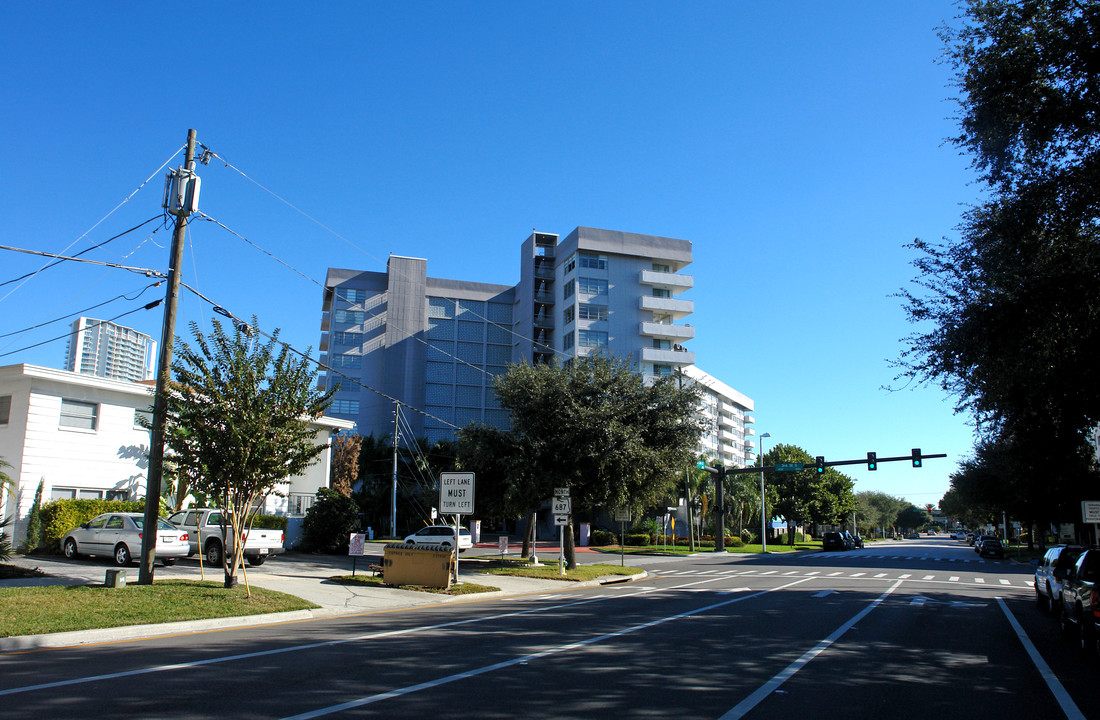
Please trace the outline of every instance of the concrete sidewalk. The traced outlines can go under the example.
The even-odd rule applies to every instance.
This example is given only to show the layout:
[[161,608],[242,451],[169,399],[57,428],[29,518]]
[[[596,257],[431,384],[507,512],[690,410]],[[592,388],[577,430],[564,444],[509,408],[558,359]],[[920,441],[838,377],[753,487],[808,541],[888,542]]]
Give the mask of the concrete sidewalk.
[[[100,629],[40,635],[0,638],[0,652],[122,641],[137,638],[311,619],[449,603],[458,601],[465,602],[564,590],[610,582],[621,582],[642,579],[646,574],[577,583],[573,582],[483,574],[479,571],[493,565],[493,556],[476,557],[463,555],[459,561],[460,581],[499,587],[497,592],[455,596],[382,587],[340,585],[329,580],[333,576],[352,574],[352,558],[344,556],[310,555],[290,552],[273,558],[259,568],[247,568],[237,576],[242,585],[246,578],[251,585],[294,595],[318,605],[317,609],[284,613]],[[0,581],[0,588],[52,585],[103,585],[106,570],[116,568],[108,559],[88,558],[69,560],[59,556],[17,556],[9,563],[47,573],[50,577]],[[154,581],[168,579],[201,579],[198,559],[185,559],[171,567],[155,566]],[[223,575],[220,567],[205,570],[205,580],[221,581]],[[138,568],[132,565],[127,571],[128,582],[137,582]],[[366,572],[367,561],[357,561],[357,574]],[[370,553],[380,555],[384,544],[377,543]],[[539,548],[545,560],[552,556]]]

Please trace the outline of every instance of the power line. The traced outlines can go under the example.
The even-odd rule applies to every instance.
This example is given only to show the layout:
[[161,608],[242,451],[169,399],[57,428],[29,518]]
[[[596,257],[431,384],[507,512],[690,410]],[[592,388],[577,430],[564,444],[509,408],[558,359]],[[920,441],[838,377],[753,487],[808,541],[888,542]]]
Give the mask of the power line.
[[[95,224],[62,250],[62,253],[66,252],[78,242],[85,237],[127,202],[135,195],[154,177],[165,167],[183,150],[185,146],[181,146],[156,170],[124,199]],[[25,283],[26,279],[21,284],[10,290],[7,294],[0,298],[0,302],[2,302]],[[45,268],[41,268],[35,274]]]
[[[82,251],[71,257],[76,258],[88,252],[104,246],[113,241],[127,234],[136,230],[161,217],[161,215],[157,215],[142,223]],[[47,269],[49,269],[64,262],[70,258],[64,258],[52,263],[49,263],[38,270],[6,281],[0,282],[0,287],[31,277]]]
[[[116,269],[122,269],[152,277],[166,277],[166,273],[162,271],[145,268],[122,265],[121,264],[80,258],[75,256],[67,256],[55,253],[50,253],[4,245],[0,245],[0,250],[5,250],[27,254],[73,261],[83,263],[98,265]],[[4,299],[0,297],[0,302]]]
[[81,310],[32,326],[23,329],[1,334],[0,338],[3,338],[37,329],[75,316],[80,315],[113,302],[119,299],[124,299],[132,301],[137,299],[148,290],[161,285],[163,281],[159,281],[151,284],[140,290],[137,295],[133,297],[129,297],[125,294],[121,294],[113,298]]
[[[104,321],[97,321],[95,325],[89,325],[89,329],[95,327],[108,323],[112,323],[116,320],[134,313],[142,309],[149,310],[159,305],[163,301],[158,299],[142,307],[136,308]],[[75,335],[79,331],[71,331],[63,335],[22,348],[4,353],[0,353],[0,357],[4,357],[31,349]]]

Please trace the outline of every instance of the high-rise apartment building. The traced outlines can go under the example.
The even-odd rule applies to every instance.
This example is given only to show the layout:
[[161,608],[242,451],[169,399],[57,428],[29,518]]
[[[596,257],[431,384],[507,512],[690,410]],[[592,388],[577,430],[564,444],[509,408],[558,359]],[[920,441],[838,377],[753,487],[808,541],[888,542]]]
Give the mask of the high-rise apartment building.
[[[321,375],[322,387],[341,386],[328,413],[357,421],[359,432],[389,435],[394,429],[394,398],[417,409],[401,411],[412,432],[433,441],[453,437],[454,429],[475,420],[504,428],[509,420],[494,394],[491,380],[511,363],[564,361],[598,352],[628,359],[648,381],[693,366],[695,354],[684,346],[694,337],[694,328],[683,320],[694,311],[693,302],[679,296],[693,287],[693,278],[680,272],[693,261],[690,241],[582,227],[562,239],[555,233],[533,232],[520,246],[519,284],[510,286],[428,277],[426,259],[390,256],[385,273],[329,268],[324,292],[321,347],[322,361],[334,369]],[[743,464],[751,454],[744,444],[745,411],[753,402],[728,386],[718,383],[730,408],[739,407],[739,426],[725,428],[743,440],[738,447],[728,436],[725,456]]]
[[113,379],[137,382],[152,379],[156,360],[156,342],[148,335],[112,322],[81,317],[72,323],[72,333],[68,341],[65,369],[76,372]]
[[754,409],[754,401],[718,379],[695,366],[682,367],[683,382],[699,385],[702,391],[700,414],[704,429],[700,442],[701,454],[719,460],[728,467],[747,467],[756,460],[755,430],[750,425],[756,422],[751,414]]

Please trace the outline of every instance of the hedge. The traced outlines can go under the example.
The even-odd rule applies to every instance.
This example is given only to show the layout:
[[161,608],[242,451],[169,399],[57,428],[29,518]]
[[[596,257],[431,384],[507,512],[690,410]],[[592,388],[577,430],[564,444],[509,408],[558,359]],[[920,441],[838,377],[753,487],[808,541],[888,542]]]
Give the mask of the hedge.
[[145,501],[128,501],[89,499],[61,499],[52,501],[42,506],[39,513],[42,523],[42,544],[48,552],[60,552],[60,540],[69,531],[103,513],[110,512],[144,512]]
[[606,530],[596,529],[591,532],[590,537],[590,545],[595,546],[609,546],[617,543],[617,538],[613,532]]
[[651,541],[649,534],[627,534],[624,539],[624,545],[633,546],[649,546]]

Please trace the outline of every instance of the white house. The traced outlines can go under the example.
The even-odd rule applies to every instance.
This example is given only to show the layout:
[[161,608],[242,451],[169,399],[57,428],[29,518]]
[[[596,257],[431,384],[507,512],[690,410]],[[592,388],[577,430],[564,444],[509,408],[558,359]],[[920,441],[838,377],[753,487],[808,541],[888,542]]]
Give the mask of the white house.
[[[20,364],[0,367],[0,457],[12,466],[5,471],[16,481],[16,494],[0,493],[0,516],[17,518],[13,528],[8,528],[17,545],[23,536],[38,483],[43,482],[42,502],[62,498],[138,499],[145,496],[150,434],[139,422],[140,415],[151,415],[154,386],[31,365]],[[294,477],[277,489],[286,497],[270,496],[261,511],[289,516],[287,546],[293,546],[302,517],[311,504],[318,488],[329,484],[331,451],[326,451],[304,474]],[[333,434],[354,427],[351,421],[322,416],[315,424],[318,428],[317,443],[327,445]]]

